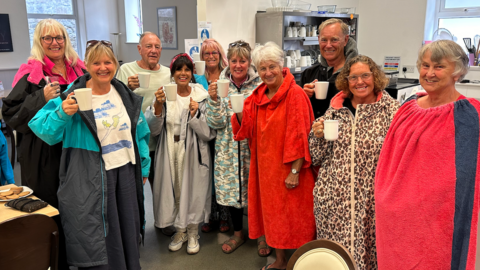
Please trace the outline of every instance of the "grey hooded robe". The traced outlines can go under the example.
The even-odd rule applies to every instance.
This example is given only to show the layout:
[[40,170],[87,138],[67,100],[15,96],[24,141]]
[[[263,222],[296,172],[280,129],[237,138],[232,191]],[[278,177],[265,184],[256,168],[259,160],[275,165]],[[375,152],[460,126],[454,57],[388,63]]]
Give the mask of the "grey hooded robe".
[[181,128],[178,166],[183,167],[183,176],[180,176],[180,200],[179,207],[175,207],[175,198],[174,185],[175,173],[173,157],[174,153],[174,123],[176,115],[176,101],[166,101],[160,118],[155,116],[153,106],[148,107],[145,114],[152,136],[158,139],[154,164],[155,170],[153,189],[154,218],[156,227],[163,228],[173,225],[179,228],[185,228],[190,224],[198,224],[209,220],[211,205],[211,190],[210,171],[213,163],[210,157],[208,142],[216,137],[216,132],[207,125],[205,111],[206,107],[205,103],[209,93],[199,84],[191,84],[192,90],[191,96],[193,100],[200,104],[195,116],[191,117],[188,107],[182,109],[181,122]]

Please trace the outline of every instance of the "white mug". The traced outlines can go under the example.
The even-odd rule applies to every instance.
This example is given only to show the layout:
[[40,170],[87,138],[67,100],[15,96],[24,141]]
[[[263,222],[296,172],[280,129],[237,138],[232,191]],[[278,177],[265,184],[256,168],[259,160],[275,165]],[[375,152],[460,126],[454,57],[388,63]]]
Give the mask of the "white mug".
[[296,27],[292,27],[292,36],[294,37],[298,37],[298,31]]
[[299,33],[299,37],[306,37],[306,30],[305,26],[302,26],[300,29]]
[[332,141],[337,140],[338,138],[338,134],[339,120],[325,120],[324,123],[324,136],[325,140]]
[[152,74],[145,72],[139,72],[138,74],[138,78],[140,86],[140,88],[144,88],[145,89],[149,87],[150,79],[150,75]]
[[287,27],[286,36],[288,37],[292,37],[293,35],[292,31],[292,27]]
[[298,48],[298,50],[295,50],[296,58],[297,59],[301,59],[301,52]]
[[316,99],[322,100],[326,99],[328,91],[329,83],[328,81],[318,81],[316,82],[315,83],[315,95]]
[[177,85],[175,84],[168,84],[164,86],[163,89],[166,95],[168,101],[176,101],[177,97]]
[[301,56],[300,62],[300,66],[302,67],[306,67],[307,65],[307,57],[305,56]]
[[232,109],[234,113],[240,113],[243,111],[244,99],[244,95],[242,94],[234,94],[230,95],[230,98]]
[[205,71],[205,61],[195,61],[195,67],[197,76],[198,75],[204,75]]
[[201,61],[200,54],[198,53],[194,53],[192,54],[194,62],[197,61]]
[[292,61],[290,56],[286,56],[285,61],[285,67],[290,68],[292,67]]
[[307,66],[311,66],[313,64],[312,61],[311,56],[307,56]]
[[75,99],[79,107],[79,110],[82,111],[92,110],[92,89],[90,88],[82,88],[74,90],[74,94],[69,98]]
[[221,79],[216,82],[217,84],[217,92],[220,97],[224,98],[228,96],[228,93],[230,81],[226,79]]

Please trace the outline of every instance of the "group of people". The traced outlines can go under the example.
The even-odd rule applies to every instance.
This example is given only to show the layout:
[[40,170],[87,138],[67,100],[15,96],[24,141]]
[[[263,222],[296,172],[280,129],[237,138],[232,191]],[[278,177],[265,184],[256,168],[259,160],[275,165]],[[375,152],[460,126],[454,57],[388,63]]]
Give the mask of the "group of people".
[[[168,250],[179,251],[186,242],[188,255],[200,252],[199,225],[204,233],[217,229],[228,233],[231,219],[234,234],[220,247],[224,253],[231,254],[247,240],[243,226],[243,209],[248,206],[248,238],[257,239],[259,256],[268,256],[275,248],[276,260],[262,269],[285,269],[288,259],[284,249],[295,249],[314,239],[328,239],[343,245],[352,255],[359,269],[461,269],[475,269],[478,204],[480,103],[455,91],[455,85],[468,71],[468,58],[460,46],[450,41],[439,41],[426,45],[420,50],[417,64],[424,93],[413,95],[402,106],[385,91],[389,79],[370,57],[358,54],[355,41],[348,36],[348,27],[342,20],[328,19],[319,26],[320,62],[302,73],[300,85],[284,64],[284,51],[272,41],[252,49],[248,43],[241,40],[230,43],[226,52],[216,40],[208,39],[203,42],[200,55],[207,67],[204,75],[195,75],[195,64],[188,54],[176,54],[168,67],[159,64],[162,48],[158,36],[151,32],[142,33],[137,48],[142,59],[119,66],[109,41],[88,41],[84,64],[73,49],[66,30],[58,21],[47,19],[39,22],[35,30],[31,56],[15,76],[12,93],[4,100],[2,111],[5,121],[19,133],[19,155],[23,184],[32,188],[37,196],[59,209],[60,215],[54,218],[60,230],[60,270],[72,265],[84,269],[140,269],[139,250],[145,230],[145,219],[143,185],[149,180],[153,193],[154,225],[173,237]],[[92,88],[92,110],[81,110],[73,97],[74,90]],[[325,121],[339,120],[338,140],[325,140]],[[329,81],[326,100],[315,99],[315,81]],[[243,112],[233,113],[229,97],[234,94],[244,94]],[[228,96],[222,98],[218,91],[218,80],[229,80]],[[141,87],[138,73],[150,73],[150,86]],[[176,86],[176,99],[166,93],[166,87]],[[57,76],[59,81],[47,83],[45,76]]]

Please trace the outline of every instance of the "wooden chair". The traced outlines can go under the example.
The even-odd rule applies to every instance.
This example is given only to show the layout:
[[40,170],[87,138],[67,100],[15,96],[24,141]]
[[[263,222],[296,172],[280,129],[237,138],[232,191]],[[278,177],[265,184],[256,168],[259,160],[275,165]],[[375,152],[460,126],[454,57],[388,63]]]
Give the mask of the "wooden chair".
[[52,270],[57,270],[58,260],[58,229],[56,224],[53,219],[45,215],[37,214],[32,214],[11,219],[4,222],[0,223],[1,240],[0,241],[0,269],[23,270],[27,269],[34,270],[44,270],[50,268]]
[[315,240],[305,244],[295,251],[288,262],[287,266],[287,270],[358,270],[357,266],[352,256],[347,249],[346,249],[341,245],[333,241],[323,239],[321,240]]

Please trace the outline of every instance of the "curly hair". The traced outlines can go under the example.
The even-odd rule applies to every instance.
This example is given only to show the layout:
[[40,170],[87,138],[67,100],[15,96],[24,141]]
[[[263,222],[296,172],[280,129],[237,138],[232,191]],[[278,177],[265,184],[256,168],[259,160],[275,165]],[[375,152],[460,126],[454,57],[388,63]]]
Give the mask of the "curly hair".
[[349,82],[347,77],[350,75],[350,71],[352,66],[357,63],[362,63],[368,65],[372,74],[374,81],[374,93],[378,93],[385,89],[388,84],[389,80],[385,75],[385,74],[377,65],[372,59],[367,56],[363,55],[359,55],[354,57],[347,62],[337,77],[335,84],[337,89],[345,94],[350,98],[353,96],[352,92],[350,91]]

